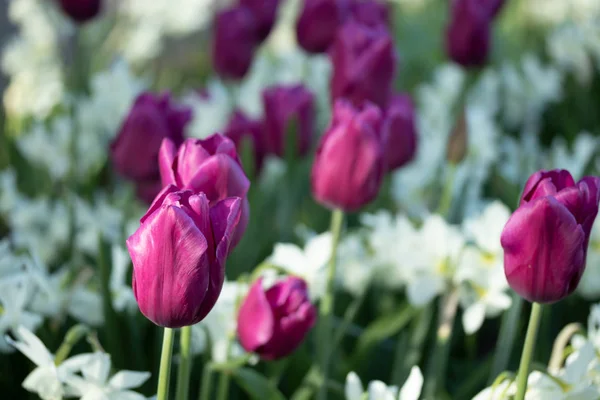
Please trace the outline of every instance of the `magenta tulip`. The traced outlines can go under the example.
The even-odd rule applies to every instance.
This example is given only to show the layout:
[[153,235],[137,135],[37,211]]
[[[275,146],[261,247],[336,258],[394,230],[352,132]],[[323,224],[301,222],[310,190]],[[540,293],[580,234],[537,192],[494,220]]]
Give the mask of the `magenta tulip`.
[[133,263],[133,277],[132,284],[135,297],[142,314],[159,326],[174,328],[196,324],[210,312],[219,297],[224,280],[226,259],[232,239],[240,218],[241,199],[236,197],[224,199],[210,206],[206,195],[202,193],[194,194],[190,191],[180,191],[172,184],[163,189],[141,221],[141,225],[135,233],[127,239],[127,247]]
[[416,152],[417,144],[417,135],[415,123],[415,112],[413,103],[409,95],[405,94],[400,94],[392,97],[387,109],[383,126],[383,140],[385,144],[385,155],[387,171],[391,171],[404,165],[412,160]]
[[318,202],[330,208],[337,208],[347,211],[356,211],[371,201],[377,196],[385,170],[385,162],[383,145],[381,134],[383,119],[380,109],[375,105],[367,103],[362,110],[354,108],[350,103],[343,100],[338,100],[334,107],[332,122],[322,138],[318,148],[312,169],[311,181],[313,195]]
[[388,18],[390,11],[385,3],[375,0],[354,0],[350,2],[349,17],[362,24],[375,28],[379,27],[383,28],[387,28],[389,22]]
[[240,343],[246,351],[255,353],[267,360],[279,359],[292,353],[301,343],[316,321],[316,310],[308,298],[306,282],[299,278],[290,276],[268,289],[264,290],[262,279],[258,279],[252,286],[239,311],[237,332]]
[[349,10],[349,0],[304,0],[302,10],[296,24],[297,41],[302,48],[310,53],[320,53],[324,52],[330,47],[334,40],[337,31],[343,22]]
[[185,125],[191,120],[191,110],[176,106],[168,93],[157,95],[150,93],[143,93],[137,98],[111,146],[111,158],[115,169],[123,176],[135,182],[140,197],[150,203],[161,189],[158,161],[158,155],[162,140],[168,137],[176,146],[183,142]]
[[63,12],[67,15],[74,21],[78,23],[83,23],[91,20],[98,15],[102,7],[102,0],[60,0],[59,2]]
[[314,95],[302,85],[280,86],[269,88],[263,92],[264,114],[265,144],[267,151],[280,157],[284,156],[287,135],[294,129],[297,140],[297,150],[300,155],[306,154],[310,148],[313,135],[315,111],[314,106]]
[[505,272],[509,285],[521,296],[530,302],[549,303],[558,301],[569,295],[575,290],[584,271],[590,233],[597,214],[600,197],[600,177],[586,177],[576,183],[567,170],[539,171],[531,176],[526,184],[519,207],[513,214],[507,223],[501,235],[501,243],[504,249]]
[[263,41],[270,33],[275,23],[280,0],[240,0],[240,5],[246,7],[253,15],[257,23],[257,30],[259,41]]
[[216,72],[222,77],[228,79],[240,79],[244,77],[250,68],[256,49],[260,41],[258,33],[258,22],[250,10],[245,7],[238,6],[219,12],[215,18],[213,30],[213,44],[212,49],[213,65]]
[[249,206],[247,196],[250,183],[244,172],[237,154],[235,144],[229,139],[219,134],[216,134],[204,140],[188,139],[177,149],[173,141],[165,139],[161,145],[159,158],[160,172],[163,186],[174,185],[181,189],[188,189],[195,193],[203,192],[212,205],[229,197],[241,197],[241,218],[232,240],[232,249],[239,242],[246,228],[249,217]]
[[223,134],[234,142],[239,153],[241,150],[241,146],[245,138],[252,147],[256,172],[260,171],[263,163],[266,152],[263,135],[263,122],[256,120],[249,119],[241,110],[236,110],[233,114],[227,125],[223,130]]
[[371,27],[351,19],[343,25],[337,33],[336,38],[330,50],[333,67],[333,72],[330,89],[332,99],[345,98],[351,101],[355,106],[359,106],[365,101],[370,101],[381,107],[386,107],[391,91],[397,63],[397,57],[392,38],[387,29],[380,27]]

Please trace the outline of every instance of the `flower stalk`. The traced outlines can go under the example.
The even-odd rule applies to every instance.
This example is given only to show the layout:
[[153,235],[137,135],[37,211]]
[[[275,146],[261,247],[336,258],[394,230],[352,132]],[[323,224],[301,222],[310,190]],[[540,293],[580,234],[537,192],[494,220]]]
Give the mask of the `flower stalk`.
[[172,355],[174,332],[173,328],[164,328],[163,342],[161,356],[157,392],[157,400],[168,400],[169,396],[169,390]]
[[540,323],[542,311],[542,304],[533,302],[527,332],[517,377],[517,392],[514,400],[524,400],[527,387],[527,381],[529,374],[531,364],[531,360],[534,352],[537,334]]
[[186,326],[180,329],[180,363],[178,373],[176,400],[185,400],[188,398],[190,374],[191,370],[191,326]]

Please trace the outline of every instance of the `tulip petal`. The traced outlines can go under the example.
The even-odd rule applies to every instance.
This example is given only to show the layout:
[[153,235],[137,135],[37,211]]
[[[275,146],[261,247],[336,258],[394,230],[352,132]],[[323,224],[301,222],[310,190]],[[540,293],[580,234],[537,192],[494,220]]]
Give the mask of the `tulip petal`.
[[598,213],[598,209],[600,198],[600,177],[590,177],[585,177],[578,182],[578,187],[582,194],[582,209],[581,213],[583,216],[582,221],[580,222],[586,234],[586,244],[589,239],[592,227]]
[[[575,182],[570,173],[566,170],[557,170],[559,169],[550,171],[546,170],[539,171],[530,176],[525,185],[520,204],[523,204],[543,195],[553,194],[567,187],[575,186]],[[539,189],[544,194],[538,195],[537,193],[539,185],[543,185],[543,187]],[[550,182],[552,186],[549,185]]]
[[159,168],[161,179],[162,185],[166,186],[170,184],[176,185],[176,178],[174,172],[174,163],[177,152],[175,144],[170,138],[165,138],[162,142],[160,147],[158,160],[159,164]]
[[262,278],[259,278],[251,287],[246,298],[240,308],[238,322],[238,335],[240,342],[245,349],[249,351],[255,351],[270,341],[273,335],[275,325],[274,316],[262,286]]
[[178,184],[181,187],[190,187],[189,183],[194,177],[197,172],[198,168],[204,161],[210,157],[210,153],[200,145],[198,140],[194,139],[187,139],[180,147],[177,156],[176,163],[174,166],[177,172]]
[[552,197],[548,196],[537,199],[518,208],[508,221],[501,235],[501,243],[504,249],[505,273],[510,286],[520,295],[530,302],[550,303],[560,300],[574,290],[583,272],[585,234],[573,215],[564,205]]
[[194,222],[186,212],[175,206],[165,205],[148,217],[142,225],[127,241],[127,246],[133,262],[135,280],[133,284],[134,293],[141,312],[158,326],[179,327],[196,323],[200,321],[199,310],[203,303],[209,284],[209,260],[207,254],[207,241]]
[[144,215],[140,220],[141,223],[144,223],[147,218],[157,210],[160,209],[167,196],[180,190],[172,184],[169,185],[164,187],[155,198],[147,211]]
[[245,197],[249,189],[250,183],[241,166],[233,159],[225,154],[217,154],[205,160],[195,171],[194,176],[190,175],[186,181],[186,187],[192,188],[196,192],[202,192],[206,193],[207,197],[213,201],[222,200],[230,196]]

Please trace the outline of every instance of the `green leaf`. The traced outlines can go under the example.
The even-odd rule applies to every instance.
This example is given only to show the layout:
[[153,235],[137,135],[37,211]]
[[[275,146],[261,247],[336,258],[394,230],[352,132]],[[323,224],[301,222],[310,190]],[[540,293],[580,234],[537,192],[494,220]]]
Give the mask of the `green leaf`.
[[373,322],[367,326],[359,338],[356,347],[353,365],[357,365],[374,345],[400,332],[414,317],[418,310],[410,305],[406,305],[398,310],[398,312],[378,318]]
[[281,392],[277,388],[270,384],[269,380],[260,374],[253,370],[248,368],[241,368],[231,372],[232,376],[239,386],[254,400],[285,400],[285,398]]

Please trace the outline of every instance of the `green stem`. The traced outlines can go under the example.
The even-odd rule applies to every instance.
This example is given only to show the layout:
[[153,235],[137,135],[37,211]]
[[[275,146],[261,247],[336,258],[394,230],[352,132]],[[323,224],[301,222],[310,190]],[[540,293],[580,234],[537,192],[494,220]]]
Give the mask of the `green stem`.
[[512,295],[512,305],[508,312],[503,315],[500,331],[491,371],[488,379],[488,383],[494,382],[497,376],[508,369],[508,365],[510,360],[519,326],[520,318],[522,309],[523,299],[515,293]]
[[517,392],[515,400],[524,400],[527,387],[527,381],[529,373],[531,361],[535,347],[538,329],[539,327],[542,311],[542,305],[538,303],[533,303],[530,316],[529,323],[526,336],[517,378]]
[[[332,246],[327,275],[326,288],[324,295],[320,302],[319,316],[321,321],[319,336],[319,341],[321,345],[319,353],[320,359],[320,367],[323,379],[323,382],[328,382],[329,357],[333,351],[329,346],[331,335],[332,315],[334,304],[334,284],[336,272],[336,267],[337,249],[340,239],[344,215],[342,210],[337,209],[332,212],[331,222]],[[324,400],[327,398],[327,390],[326,385],[322,385],[320,389],[318,398]]]
[[212,375],[211,363],[209,362],[204,365],[201,383],[200,393],[199,400],[210,400],[211,393]]
[[157,400],[168,400],[169,396],[169,390],[172,354],[174,334],[174,330],[170,328],[164,328],[164,332],[162,349],[159,373],[157,393]]
[[443,216],[447,216],[450,210],[452,203],[454,180],[456,169],[456,165],[449,163],[447,179],[444,186],[437,212],[438,214]]
[[176,400],[186,400],[188,397],[191,366],[191,326],[186,326],[180,329],[180,363],[178,373]]
[[230,383],[230,371],[222,371],[220,375],[219,381],[218,396],[218,400],[227,400],[228,396],[229,389]]
[[73,346],[81,339],[89,333],[89,328],[84,325],[78,324],[70,329],[67,333],[63,342],[59,348],[56,353],[55,360],[55,365],[60,365],[68,356],[71,351]]

